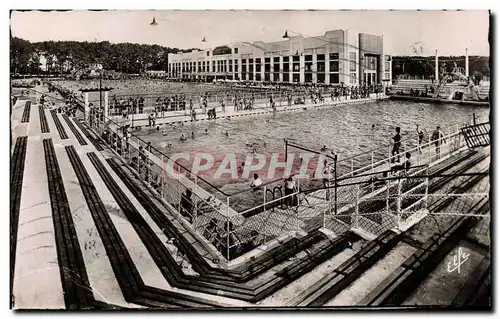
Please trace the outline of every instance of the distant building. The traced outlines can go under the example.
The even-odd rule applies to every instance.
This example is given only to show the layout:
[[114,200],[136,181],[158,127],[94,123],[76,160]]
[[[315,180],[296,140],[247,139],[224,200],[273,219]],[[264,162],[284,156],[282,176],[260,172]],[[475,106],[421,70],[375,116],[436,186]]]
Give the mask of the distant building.
[[281,41],[266,43],[259,41],[251,43],[238,43],[227,46],[216,47],[212,50],[196,51],[168,55],[168,76],[183,79],[198,79],[209,81],[220,79],[265,82],[308,83],[320,83],[336,85],[359,85],[364,83],[368,85],[391,81],[391,57],[384,54],[383,45],[383,36],[379,36],[347,30],[326,31],[323,36],[305,38],[301,36],[291,36]]
[[167,72],[164,70],[148,70],[144,73],[146,73],[146,75],[153,77],[163,77],[167,76]]

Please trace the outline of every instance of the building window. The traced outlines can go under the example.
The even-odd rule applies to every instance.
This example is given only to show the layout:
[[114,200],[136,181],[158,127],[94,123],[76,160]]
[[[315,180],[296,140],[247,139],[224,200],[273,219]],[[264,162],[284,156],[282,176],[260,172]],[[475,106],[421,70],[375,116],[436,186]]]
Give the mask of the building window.
[[289,56],[284,56],[283,59],[284,64],[285,62],[289,62]]
[[294,56],[293,57],[293,62],[299,62],[300,60],[300,56],[296,55]]
[[278,82],[279,80],[279,73],[273,73],[273,80],[274,82]]
[[234,54],[238,54],[238,48],[234,48]]
[[232,64],[229,64],[229,72],[232,73]]
[[308,83],[312,83],[312,73],[305,73],[305,82]]
[[339,74],[337,73],[333,74],[330,74],[330,84],[339,84]]
[[325,59],[325,55],[323,54],[318,54],[317,57],[317,61],[324,61]]
[[265,73],[264,76],[264,81],[269,82],[270,80],[270,74],[269,73]]
[[243,64],[242,67],[242,73],[246,73],[247,72],[247,68],[246,64]]
[[260,64],[261,62],[261,58],[257,58],[255,59],[256,63],[256,64]]
[[300,82],[300,74],[296,73],[294,73],[293,76],[293,82],[296,83]]
[[349,54],[350,66],[349,70],[352,71],[356,71],[356,52],[350,52]]
[[383,79],[390,80],[390,73],[388,72],[385,73],[385,78]]
[[290,64],[288,63],[284,63],[283,66],[283,72],[289,72],[290,68]]
[[364,61],[364,67],[369,70],[376,70],[376,57],[372,56],[365,56]]
[[339,53],[330,53],[329,56],[329,60],[338,60],[339,58]]
[[325,74],[323,73],[318,73],[317,76],[317,83],[325,83]]
[[350,73],[349,78],[349,83],[351,84],[355,84],[357,83],[356,78],[356,73]]
[[280,65],[278,64],[274,64],[274,70],[275,72],[279,72],[280,68]]
[[274,57],[273,59],[274,63],[279,63],[280,61],[280,57]]
[[287,82],[291,81],[289,79],[289,73],[283,73],[283,82]]
[[318,62],[317,65],[317,72],[325,72],[325,62]]
[[253,73],[248,73],[248,76],[250,77],[248,77],[250,81],[253,81]]
[[390,71],[390,62],[386,62],[384,63],[385,65],[385,71]]
[[246,59],[242,59],[242,64],[246,64],[247,62],[247,60]]
[[329,62],[330,66],[330,72],[339,72],[339,61],[331,61]]
[[300,64],[298,63],[294,63],[293,66],[293,72],[299,72],[300,70]]
[[256,72],[259,73],[261,72],[261,64],[256,64]]
[[270,63],[270,58],[265,58],[265,63]]
[[265,64],[264,72],[265,71],[266,72],[270,72],[270,64]]
[[312,69],[312,62],[306,62],[305,65],[305,72],[310,72],[314,71]]
[[257,82],[258,81],[261,81],[262,80],[261,75],[260,73],[257,73],[255,78]]
[[306,55],[305,57],[305,61],[312,61],[312,55]]

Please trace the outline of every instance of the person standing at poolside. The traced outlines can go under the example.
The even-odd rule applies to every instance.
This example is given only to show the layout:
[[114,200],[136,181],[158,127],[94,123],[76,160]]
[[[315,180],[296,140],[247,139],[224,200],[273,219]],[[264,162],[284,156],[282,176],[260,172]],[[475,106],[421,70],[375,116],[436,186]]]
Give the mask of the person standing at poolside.
[[416,130],[417,128],[418,140],[418,149],[421,155],[423,153],[421,144],[422,146],[424,136],[424,132],[423,131],[419,129],[419,125],[417,123]]
[[439,158],[440,156],[440,146],[441,144],[446,142],[446,139],[444,138],[444,134],[441,129],[440,126],[437,126],[435,131],[433,132],[432,136],[432,140],[434,141],[436,152],[436,158]]
[[[401,145],[401,138],[400,131],[400,127],[396,127],[396,134],[392,137],[393,141],[393,146],[391,154],[391,158],[392,157],[396,154],[397,154],[397,162],[400,162],[400,154],[399,150]],[[394,159],[391,159],[391,162],[394,162]]]
[[285,197],[286,197],[285,201],[286,205],[290,207],[293,206],[293,197],[292,195],[295,189],[296,183],[295,185],[295,181],[292,176],[289,176],[285,181]]

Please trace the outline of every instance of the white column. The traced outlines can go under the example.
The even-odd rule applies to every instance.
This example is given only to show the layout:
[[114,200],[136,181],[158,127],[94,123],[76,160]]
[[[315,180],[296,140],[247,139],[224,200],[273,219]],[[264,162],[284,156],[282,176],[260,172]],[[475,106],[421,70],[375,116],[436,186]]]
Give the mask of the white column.
[[300,72],[300,78],[299,83],[305,83],[305,58],[304,54],[302,54],[299,56],[300,60],[300,64],[299,68]]
[[313,83],[317,83],[317,73],[318,69],[317,64],[317,51],[314,49],[312,53],[313,58],[312,65],[312,72],[313,70],[312,77],[312,81]]
[[108,100],[109,95],[109,91],[105,91],[104,94],[104,117],[105,115],[104,121],[108,121],[107,120],[109,116],[109,98]]
[[89,99],[89,92],[85,92],[84,95],[84,103],[85,105],[84,110],[85,120],[88,121],[90,112]]
[[281,51],[279,64],[280,68],[279,77],[279,82],[283,82],[283,56]]
[[435,79],[436,83],[439,83],[439,72],[438,55],[438,51],[436,48],[435,61]]
[[242,68],[241,57],[238,57],[237,61],[238,65],[238,77],[240,81],[242,78]]
[[466,47],[465,62],[465,76],[468,77],[469,75],[469,61],[468,54],[468,50]]
[[[330,84],[330,58],[329,54],[330,52],[328,49],[328,47],[326,47],[325,52],[325,84]],[[339,66],[340,68],[340,65]]]

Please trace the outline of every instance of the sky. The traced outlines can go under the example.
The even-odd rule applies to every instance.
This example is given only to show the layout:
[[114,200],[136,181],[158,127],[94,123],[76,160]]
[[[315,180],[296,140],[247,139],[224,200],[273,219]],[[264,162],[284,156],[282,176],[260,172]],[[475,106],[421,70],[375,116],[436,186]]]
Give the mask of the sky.
[[[434,55],[437,48],[440,55],[464,55],[466,47],[470,55],[489,56],[488,30],[489,26],[489,11],[314,11],[253,11],[83,11],[49,12],[32,11],[26,12],[12,12],[10,21],[12,35],[34,42],[52,40],[128,42],[147,44],[155,44],[183,49],[194,48],[204,49],[241,41],[251,42],[261,40],[265,42],[281,40],[286,29],[290,35],[316,36],[323,35],[327,30],[346,29],[384,36],[384,51],[393,55]],[[158,26],[149,25],[154,16]],[[204,36],[208,42],[201,43]],[[413,47],[418,50],[415,54]]]

